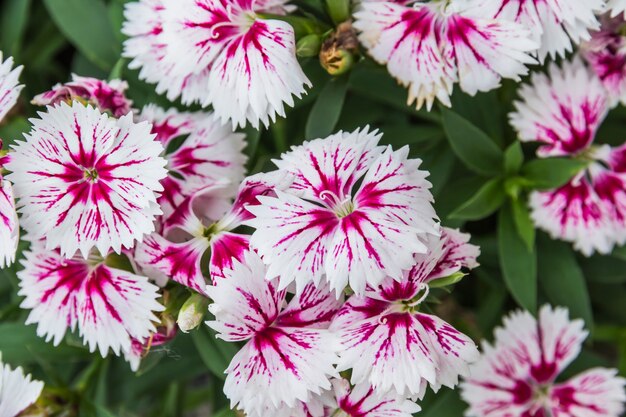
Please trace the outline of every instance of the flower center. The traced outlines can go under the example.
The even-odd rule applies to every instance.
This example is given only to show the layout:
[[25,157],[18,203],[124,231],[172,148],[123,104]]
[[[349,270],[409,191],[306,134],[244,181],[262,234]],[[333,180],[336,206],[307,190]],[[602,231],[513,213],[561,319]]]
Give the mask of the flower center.
[[[539,412],[540,410],[547,411],[550,409],[550,385],[543,384],[533,386],[533,404],[530,411],[533,415]],[[548,412],[544,415],[550,415]]]
[[86,180],[92,182],[96,182],[98,179],[98,173],[96,169],[94,168],[84,168],[83,173],[85,181]]
[[350,196],[341,199],[334,193],[328,190],[324,190],[318,195],[328,203],[332,211],[340,218],[346,217],[347,216],[354,212],[355,206]]

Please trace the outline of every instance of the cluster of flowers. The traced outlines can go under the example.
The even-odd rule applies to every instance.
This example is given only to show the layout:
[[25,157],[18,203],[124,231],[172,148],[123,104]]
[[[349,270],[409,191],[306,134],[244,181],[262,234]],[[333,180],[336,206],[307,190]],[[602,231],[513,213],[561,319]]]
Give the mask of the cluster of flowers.
[[[0,205],[0,267],[14,262],[21,225],[30,244],[19,275],[23,308],[32,310],[26,322],[37,324],[37,334],[58,345],[68,330],[77,331],[91,351],[124,355],[135,370],[148,346],[170,341],[176,330],[160,316],[165,307],[162,287],[171,280],[210,300],[211,326],[223,340],[245,343],[226,370],[225,395],[248,416],[331,416],[407,417],[420,410],[416,403],[428,388],[455,387],[461,377],[468,377],[462,388],[474,416],[618,416],[624,407],[624,382],[610,370],[592,370],[566,383],[554,384],[557,374],[577,355],[585,335],[579,320],[570,322],[564,310],[543,308],[537,323],[528,313],[515,313],[496,334],[496,347],[485,344],[483,359],[473,341],[437,316],[424,312],[430,289],[454,283],[465,270],[476,267],[479,248],[469,243],[469,235],[439,226],[425,173],[407,150],[379,146],[381,135],[367,128],[306,142],[282,155],[275,171],[245,177],[244,135],[232,131],[236,126],[268,124],[311,85],[296,60],[294,30],[280,17],[291,10],[283,1],[205,0],[144,0],[127,5],[125,54],[145,79],[170,98],[212,107],[214,112],[182,112],[150,105],[136,111],[124,94],[126,83],[78,77],[34,98],[33,102],[46,108],[31,120],[32,130],[0,157]],[[532,194],[533,216],[538,226],[574,244],[586,254],[626,243],[625,148],[591,147],[597,129],[609,108],[626,97],[625,67],[615,64],[626,57],[621,34],[623,1],[584,0],[567,1],[439,0],[426,3],[362,1],[354,24],[366,49],[409,89],[409,101],[431,107],[435,99],[448,105],[454,83],[470,94],[496,88],[503,77],[516,79],[527,72],[526,65],[572,50],[572,43],[584,42],[581,52],[589,67],[580,58],[551,69],[549,77],[535,74],[511,118],[522,140],[543,142],[539,156],[563,155],[590,159],[589,167],[562,189]],[[19,411],[33,402],[43,386],[4,366],[1,377],[25,393],[21,398],[0,387],[0,406]],[[0,65],[0,117],[13,106],[21,89],[10,59]],[[614,14],[601,32],[596,14],[611,6]]]

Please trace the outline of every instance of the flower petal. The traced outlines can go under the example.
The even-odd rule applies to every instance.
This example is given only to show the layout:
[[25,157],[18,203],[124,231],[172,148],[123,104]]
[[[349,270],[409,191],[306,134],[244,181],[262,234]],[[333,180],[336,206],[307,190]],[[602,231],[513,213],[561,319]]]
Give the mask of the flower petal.
[[19,77],[23,68],[22,65],[13,69],[13,58],[10,57],[3,61],[2,53],[0,51],[0,121],[2,120],[16,103],[23,86],[19,84]]
[[21,290],[19,294],[26,297],[20,307],[32,310],[26,322],[27,324],[38,323],[37,334],[58,345],[69,327],[72,331],[78,326],[79,333],[92,352],[97,348],[102,356],[106,356],[109,349],[113,350],[117,355],[130,349],[132,338],[143,340],[156,330],[152,322],[158,320],[152,312],[161,311],[165,308],[155,300],[159,297],[158,287],[148,282],[147,278],[101,264],[93,268],[86,261],[65,259],[56,251],[46,251],[41,243],[35,242],[31,251],[25,252],[24,270],[18,272]]
[[8,177],[13,182],[22,215],[22,225],[34,240],[45,237],[48,249],[59,248],[63,255],[72,256],[78,249],[85,258],[94,246],[104,255],[111,249],[119,253],[123,247],[128,248],[154,230],[153,220],[160,211],[156,202],[161,186],[159,181],[166,176],[165,160],[158,156],[164,150],[150,133],[150,126],[146,123],[134,124],[130,113],[119,119],[113,119],[88,106],[76,102],[70,107],[64,103],[54,107],[48,107],[48,113],[39,113],[41,119],[30,119],[34,126],[24,142],[18,142],[11,160],[5,167],[13,172]]
[[216,281],[214,285],[207,288],[207,294],[214,301],[208,308],[215,316],[215,321],[207,322],[209,326],[218,332],[218,337],[228,341],[239,341],[249,339],[273,323],[278,316],[284,297],[284,291],[278,291],[272,282],[266,280],[265,275],[266,268],[256,253],[249,251],[243,255],[243,262],[233,260],[233,268],[224,270],[224,279]]
[[588,148],[594,140],[597,130],[608,112],[609,104],[603,85],[578,58],[573,61],[563,63],[561,69],[552,63],[549,68],[549,77],[541,73],[534,73],[531,79],[531,84],[522,86],[519,93],[521,100],[514,103],[516,111],[510,115],[511,124],[517,130],[521,141],[536,141],[542,144],[538,151],[539,156],[545,157],[549,156],[574,155]]
[[611,11],[611,16],[614,17],[620,14],[621,13],[626,13],[626,0],[609,0],[607,6]]
[[234,39],[216,59],[209,75],[209,91],[205,104],[212,104],[216,114],[224,123],[230,119],[234,128],[238,126],[244,127],[248,121],[254,128],[258,128],[260,122],[267,127],[270,121],[274,121],[277,115],[285,117],[284,104],[293,107],[294,101],[293,96],[300,97],[306,92],[304,86],[312,85],[300,67],[295,55],[295,41],[293,29],[288,23],[276,20],[266,20],[256,19],[244,34]]
[[136,250],[135,259],[145,273],[150,276],[154,274],[156,278],[165,276],[202,294],[206,294],[207,283],[202,273],[201,259],[210,246],[209,241],[202,237],[197,237],[183,243],[172,243],[156,233],[145,238]]
[[321,285],[318,289],[313,283],[306,285],[300,294],[296,295],[282,311],[278,317],[277,322],[279,326],[288,327],[328,328],[331,320],[343,304],[343,295],[337,298],[332,294],[328,285]]
[[18,415],[25,409],[36,401],[41,394],[44,386],[43,382],[31,379],[31,375],[25,375],[22,368],[18,367],[14,370],[7,365],[0,362],[0,416],[12,417]]
[[469,234],[462,233],[458,230],[443,227],[441,239],[443,241],[442,254],[436,265],[432,271],[428,276],[428,281],[449,276],[459,271],[463,268],[471,269],[475,268],[479,265],[476,260],[480,254],[480,248],[469,243],[470,238]]
[[377,392],[367,384],[359,384],[351,389],[347,380],[334,380],[333,385],[339,409],[351,417],[410,417],[421,410],[419,406],[413,402],[396,395],[392,392],[382,393]]
[[211,251],[211,256],[209,268],[211,279],[215,282],[216,278],[225,278],[224,269],[233,269],[233,261],[244,262],[244,253],[249,250],[249,236],[226,232],[222,232],[212,238],[210,243]]
[[14,262],[19,240],[19,227],[12,187],[11,183],[0,176],[0,269],[10,265]]
[[626,380],[617,376],[617,370],[600,368],[593,368],[564,383],[556,385],[550,392],[552,403],[551,411],[553,417],[617,417],[622,415],[626,398],[625,390]]

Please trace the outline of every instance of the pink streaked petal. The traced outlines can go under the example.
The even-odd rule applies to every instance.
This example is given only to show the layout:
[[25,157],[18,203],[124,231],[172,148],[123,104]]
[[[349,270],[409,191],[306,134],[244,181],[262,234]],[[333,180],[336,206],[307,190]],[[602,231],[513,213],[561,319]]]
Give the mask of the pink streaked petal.
[[270,327],[258,333],[236,354],[226,371],[227,375],[223,391],[230,400],[232,405],[236,405],[248,414],[259,413],[267,407],[277,408],[282,406],[293,407],[297,405],[298,401],[307,402],[312,395],[318,395],[331,388],[329,378],[339,376],[333,366],[336,361],[334,336],[326,330],[318,329]]
[[16,103],[23,86],[19,84],[19,77],[23,68],[22,65],[13,69],[13,58],[10,57],[3,61],[2,53],[0,51],[0,121],[2,120]]
[[44,387],[44,383],[37,380],[33,380],[30,374],[25,374],[23,369],[19,367],[12,369],[7,365],[0,362],[0,415],[8,417],[18,416],[25,409],[36,401],[41,394]]
[[529,201],[532,219],[537,227],[549,233],[551,237],[574,243],[574,247],[588,257],[596,251],[600,253],[608,253],[612,250],[614,243],[614,231],[605,205],[585,177],[575,179],[561,188],[552,191],[531,193]]
[[599,167],[598,170],[592,173],[593,188],[604,205],[613,233],[612,237],[617,245],[623,245],[626,241],[626,176],[609,171]]
[[550,392],[552,403],[551,411],[553,417],[618,417],[622,415],[626,398],[625,388],[626,380],[617,376],[617,369],[593,368],[564,383],[554,386]]
[[283,291],[278,291],[275,285],[265,278],[266,267],[256,253],[249,251],[244,254],[242,263],[234,259],[232,269],[224,269],[224,279],[217,280],[214,285],[207,288],[207,294],[214,301],[208,308],[215,316],[215,321],[206,323],[219,333],[218,337],[228,341],[239,341],[249,339],[256,334],[274,323],[279,313],[285,295]]
[[385,393],[376,392],[372,387],[367,384],[359,384],[351,388],[347,380],[333,380],[333,386],[339,410],[351,417],[410,417],[421,410],[419,406],[413,402],[395,394],[393,391]]
[[511,124],[517,130],[521,141],[536,141],[542,144],[538,151],[539,156],[545,157],[549,156],[574,155],[587,149],[592,143],[598,129],[609,109],[609,101],[602,83],[582,62],[578,57],[571,61],[565,61],[560,69],[555,63],[549,66],[549,76],[539,73],[534,73],[529,84],[522,86],[519,93],[521,100],[515,103],[515,112],[510,115]]
[[164,345],[175,338],[178,328],[175,322],[161,319],[163,324],[158,326],[155,332],[154,332],[147,338],[143,340],[133,339],[132,338],[130,350],[124,352],[124,358],[130,365],[132,371],[136,373],[139,368],[142,359],[149,353],[152,348]]
[[209,75],[209,92],[204,104],[212,104],[216,115],[225,123],[230,120],[233,127],[245,126],[248,121],[254,128],[258,128],[261,122],[266,127],[279,116],[285,117],[285,106],[294,107],[294,97],[300,98],[306,91],[305,87],[312,85],[302,70],[295,55],[295,40],[292,26],[283,21],[256,19],[243,34],[231,41],[216,59]]
[[222,232],[211,238],[211,255],[209,269],[210,275],[213,282],[217,279],[225,277],[224,270],[233,268],[233,261],[244,262],[244,253],[249,250],[249,236],[226,232]]
[[371,131],[368,127],[351,132],[339,132],[324,139],[317,139],[306,142],[300,146],[294,147],[288,152],[281,155],[281,159],[274,161],[279,170],[294,177],[289,192],[324,205],[329,200],[321,194],[332,193],[341,199],[352,194],[354,184],[362,177],[375,158],[381,154],[384,148],[377,145],[382,135],[377,130]]
[[295,281],[299,289],[303,289],[306,284],[310,282],[319,283],[324,275],[324,262],[327,257],[328,248],[338,227],[339,221],[332,211],[292,195],[277,191],[277,197],[259,197],[260,205],[254,206],[248,206],[248,210],[256,217],[249,220],[245,223],[257,229],[251,237],[251,247],[256,249],[268,266],[268,278],[279,277],[281,288],[286,288],[290,283]]
[[100,264],[93,268],[86,261],[65,259],[56,251],[46,251],[40,243],[34,243],[32,252],[25,252],[24,270],[18,273],[21,289],[19,294],[26,297],[20,307],[32,310],[27,320],[27,324],[38,323],[37,334],[58,345],[68,329],[73,331],[78,327],[79,333],[92,352],[97,348],[102,356],[106,356],[109,349],[113,350],[117,355],[130,349],[131,339],[145,339],[156,329],[152,322],[157,320],[153,312],[161,311],[165,308],[156,301],[159,296],[158,287],[148,282],[147,278]]
[[210,246],[208,239],[200,236],[183,243],[172,243],[156,233],[146,237],[136,250],[135,260],[144,271],[150,275],[152,271],[158,275],[165,276],[202,294],[206,294],[207,282],[202,273],[201,259]]
[[89,106],[74,102],[71,107],[64,103],[54,107],[48,107],[46,113],[39,113],[40,118],[31,120],[33,127],[30,133],[25,135],[26,141],[17,143],[11,160],[7,166],[21,207],[22,225],[35,239],[45,237],[48,248],[60,248],[63,255],[72,256],[78,249],[85,258],[94,246],[104,255],[111,249],[119,253],[123,247],[128,248],[154,230],[153,219],[161,212],[156,202],[161,189],[160,180],[166,176],[165,161],[159,156],[163,149],[150,133],[150,127],[146,122],[135,124],[130,113],[118,119],[112,118]]
[[439,40],[444,29],[438,11],[439,5],[428,3],[410,7],[394,2],[362,2],[362,9],[355,14],[356,19],[354,26],[360,33],[359,38],[372,57],[381,64],[386,64],[389,71],[401,84],[409,89],[408,105],[416,101],[418,109],[425,105],[430,110],[436,98],[445,106],[450,106],[450,96],[456,77],[455,69],[451,61],[440,48]]
[[16,211],[12,185],[9,181],[3,180],[0,174],[0,269],[10,265],[14,262],[19,240],[19,228],[17,212]]
[[626,143],[616,148],[611,148],[607,162],[611,170],[618,173],[622,174],[626,174]]
[[310,283],[304,288],[300,294],[296,295],[282,311],[278,317],[277,322],[278,326],[287,327],[328,328],[331,321],[343,303],[343,294],[338,298],[335,297],[328,285],[321,285],[318,289],[314,284]]
[[480,254],[480,248],[469,243],[470,238],[469,234],[462,233],[458,230],[447,228],[442,228],[442,234],[441,239],[443,240],[442,255],[437,264],[428,277],[428,281],[449,276],[459,271],[463,268],[471,269],[475,268],[479,265],[477,259]]
[[174,108],[166,110],[154,104],[148,104],[142,108],[141,113],[137,116],[137,120],[146,121],[152,124],[152,133],[156,135],[156,139],[165,147],[174,139],[181,136],[189,135],[195,130],[196,126],[204,117],[208,117],[210,113],[198,112],[181,112]]
[[502,78],[520,80],[520,76],[528,74],[527,65],[537,62],[528,55],[540,45],[530,39],[531,34],[523,25],[503,20],[494,20],[477,17],[468,17],[458,14],[453,14],[448,19],[446,32],[447,40],[444,44],[444,56],[448,56],[455,61],[461,89],[472,96],[479,92],[486,92],[499,87]]
[[194,208],[195,199],[203,192],[213,191],[211,187],[195,193],[181,200],[172,212],[162,220],[162,231],[163,235],[169,237],[170,234],[177,229],[183,231],[189,235],[197,237],[201,237],[205,229],[201,220],[196,214]]
[[124,116],[131,111],[132,103],[125,95],[125,91],[129,85],[124,81],[117,79],[109,81],[105,81],[89,77],[83,77],[72,74],[72,79],[69,83],[55,85],[51,90],[38,95],[33,98],[32,103],[41,106],[53,105],[77,99],[85,101],[91,104],[102,112],[110,112],[113,116],[118,117]]

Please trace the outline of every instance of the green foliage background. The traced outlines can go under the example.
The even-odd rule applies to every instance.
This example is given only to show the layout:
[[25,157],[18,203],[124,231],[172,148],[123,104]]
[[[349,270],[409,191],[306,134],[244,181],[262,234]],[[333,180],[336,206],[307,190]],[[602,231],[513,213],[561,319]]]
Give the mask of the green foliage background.
[[[592,332],[579,359],[568,369],[566,376],[591,366],[616,366],[626,376],[626,248],[618,248],[611,256],[585,258],[574,252],[569,244],[551,240],[544,234],[533,229],[525,203],[529,189],[549,189],[564,183],[581,167],[575,160],[535,160],[533,145],[520,146],[507,122],[517,84],[506,81],[501,89],[471,98],[457,91],[452,99],[452,110],[417,111],[406,105],[406,91],[397,85],[384,68],[363,57],[350,72],[334,79],[322,69],[316,57],[302,60],[303,68],[315,87],[267,131],[247,130],[250,173],[271,169],[270,159],[306,139],[324,136],[334,131],[370,125],[384,131],[383,142],[395,147],[410,146],[412,156],[423,158],[423,168],[430,170],[437,211],[444,225],[461,228],[472,233],[474,242],[482,247],[481,266],[458,284],[451,295],[441,291],[436,311],[475,339],[488,338],[507,310],[520,306],[534,311],[544,303],[569,307],[572,316],[583,318]],[[90,354],[75,335],[71,335],[57,348],[35,335],[35,327],[23,325],[28,312],[20,310],[15,264],[14,268],[0,271],[0,347],[5,363],[24,366],[45,384],[69,416],[230,416],[227,402],[222,393],[223,371],[238,347],[216,340],[206,327],[187,335],[180,333],[172,344],[152,350],[136,376],[123,359]],[[136,77],[138,72],[127,70],[127,61],[120,58],[123,39],[121,34],[124,0],[4,0],[0,5],[0,49],[25,67],[20,81],[26,85],[18,105],[0,127],[0,135],[8,145],[29,128],[27,119],[37,112],[28,100],[58,82],[68,81],[70,73],[101,78],[123,78],[130,84],[128,94],[138,108],[152,101],[166,108],[173,105]],[[442,390],[438,395],[429,394],[422,404],[424,417],[460,417],[464,406],[456,392]],[[626,141],[626,108],[613,110],[599,132],[598,142],[616,145]],[[332,25],[321,0],[297,0],[301,10]]]

